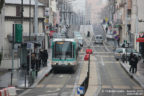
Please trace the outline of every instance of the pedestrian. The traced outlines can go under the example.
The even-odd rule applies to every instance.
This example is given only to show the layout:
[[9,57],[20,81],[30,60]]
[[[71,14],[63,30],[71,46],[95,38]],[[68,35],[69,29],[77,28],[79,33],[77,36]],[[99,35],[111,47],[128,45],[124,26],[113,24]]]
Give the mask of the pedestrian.
[[90,31],[87,32],[87,37],[90,37]]
[[48,53],[47,50],[44,50],[42,53],[42,62],[43,66],[47,66]]
[[133,58],[134,60],[134,55],[135,54],[131,53],[129,59],[129,63],[130,67],[129,72],[132,72],[133,68],[133,62],[134,64]]
[[44,57],[45,55],[44,61],[44,65],[47,66],[48,53],[47,50],[44,50]]
[[107,34],[108,28],[107,26],[105,29]]
[[40,50],[39,53],[39,67],[41,67],[42,63],[42,50]]
[[31,58],[31,67],[34,71],[35,67],[35,66],[36,64],[35,65],[36,61],[36,57],[35,53],[32,53]]
[[124,53],[121,58],[122,62],[125,63],[126,59],[126,55]]
[[137,71],[137,68],[138,58],[134,53],[134,61],[135,59],[134,64],[134,73],[138,72]]

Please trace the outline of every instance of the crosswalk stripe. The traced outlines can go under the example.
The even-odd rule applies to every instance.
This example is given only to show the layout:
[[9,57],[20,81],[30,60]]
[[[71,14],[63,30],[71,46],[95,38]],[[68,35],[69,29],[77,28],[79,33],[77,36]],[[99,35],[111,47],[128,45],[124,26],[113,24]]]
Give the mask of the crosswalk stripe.
[[112,86],[110,85],[102,85],[102,88],[112,88]]
[[42,84],[40,84],[35,87],[40,88],[41,88],[45,86]]
[[112,62],[104,61],[104,63],[112,64],[113,63],[120,63],[118,62]]
[[57,85],[53,84],[51,85],[47,85],[46,88],[61,88],[63,86],[61,85]]
[[133,86],[133,89],[143,89],[139,86]]
[[73,88],[75,86],[73,85],[67,85],[66,88]]
[[122,85],[113,85],[113,88],[118,89],[130,89],[130,86]]

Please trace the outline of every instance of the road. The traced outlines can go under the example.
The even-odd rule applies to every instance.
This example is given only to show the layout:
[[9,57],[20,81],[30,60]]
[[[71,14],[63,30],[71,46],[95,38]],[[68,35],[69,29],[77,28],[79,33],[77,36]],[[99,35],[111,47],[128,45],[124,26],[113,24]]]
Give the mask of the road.
[[[109,51],[103,49],[106,49],[102,46],[104,45],[100,45],[99,50],[95,50],[95,52],[104,52],[105,54],[101,55],[96,55],[96,57],[97,61],[98,59],[97,64],[99,71],[101,82],[100,80],[101,84],[101,90],[99,96],[130,96],[128,95],[132,96],[136,96],[136,93],[137,94],[137,96],[140,96],[142,95],[138,95],[139,94],[143,93],[142,90],[142,88],[127,74],[121,66],[119,62],[115,60],[114,56],[112,55],[114,54],[106,54],[106,53],[110,52],[112,53],[113,47],[109,46],[106,46],[108,50]],[[96,27],[100,29],[97,29],[102,33],[104,33],[101,27]],[[98,35],[97,31],[94,31],[96,35],[97,33]],[[135,93],[137,92],[135,91],[139,91],[140,92]]]
[[[97,87],[100,87],[100,91],[99,91],[98,95],[95,94],[95,96],[138,96],[142,96],[143,91],[141,87],[127,74],[121,66],[119,62],[115,60],[113,53],[113,47],[109,45],[105,44],[95,44],[94,41],[94,35],[97,34],[104,34],[102,28],[100,28],[100,25],[96,27],[97,29],[97,31],[93,31],[93,27],[89,26],[88,25],[88,29],[86,26],[80,27],[84,29],[80,29],[84,34],[83,33],[84,41],[84,45],[81,51],[80,52],[78,59],[79,61],[79,65],[77,71],[73,74],[65,72],[59,73],[50,73],[50,75],[46,77],[34,88],[30,90],[27,94],[23,95],[24,96],[72,96],[73,93],[76,93],[75,84],[77,84],[78,80],[78,78],[80,75],[81,65],[82,67],[84,63],[83,58],[85,54],[85,51],[88,47],[93,49],[93,56],[95,56],[95,58],[96,62],[95,62],[99,76],[97,77],[99,81],[98,82]],[[86,39],[86,34],[89,29],[91,33],[91,37],[87,38]]]

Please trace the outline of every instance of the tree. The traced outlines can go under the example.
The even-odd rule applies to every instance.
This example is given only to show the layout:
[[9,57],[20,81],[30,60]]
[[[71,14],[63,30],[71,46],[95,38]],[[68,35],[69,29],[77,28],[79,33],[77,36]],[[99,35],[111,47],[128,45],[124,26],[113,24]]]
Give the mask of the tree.
[[1,14],[1,10],[3,7],[5,0],[0,0],[0,12]]

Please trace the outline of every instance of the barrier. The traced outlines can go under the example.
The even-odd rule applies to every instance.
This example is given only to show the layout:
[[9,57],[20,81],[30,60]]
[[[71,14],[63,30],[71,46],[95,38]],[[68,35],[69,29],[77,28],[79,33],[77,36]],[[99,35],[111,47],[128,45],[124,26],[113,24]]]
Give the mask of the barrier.
[[9,93],[7,88],[5,88],[3,89],[4,93],[4,96],[9,96]]
[[4,90],[0,90],[0,96],[4,96]]
[[16,92],[16,88],[14,87],[7,87],[9,88],[5,88],[1,90],[0,91],[0,96],[16,96],[17,95]]
[[16,88],[14,87],[10,87],[6,88],[8,89],[9,96],[16,96],[17,95],[16,92]]

